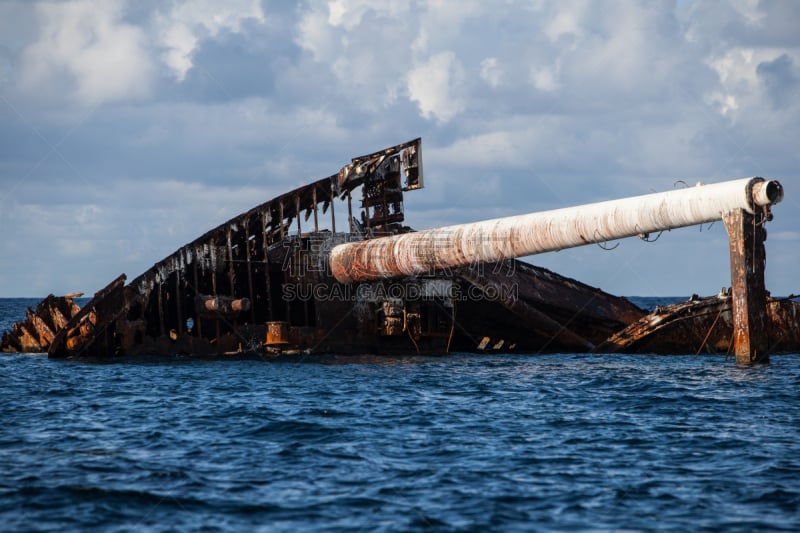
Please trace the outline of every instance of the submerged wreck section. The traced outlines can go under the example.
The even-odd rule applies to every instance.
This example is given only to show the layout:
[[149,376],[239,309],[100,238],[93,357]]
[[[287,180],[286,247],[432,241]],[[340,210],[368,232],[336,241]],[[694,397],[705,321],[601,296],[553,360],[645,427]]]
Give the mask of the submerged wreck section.
[[[768,314],[763,281],[765,222],[771,218],[770,207],[784,195],[779,182],[752,178],[663,193],[416,232],[404,224],[404,193],[424,187],[420,138],[354,159],[335,174],[272,199],[224,223],[181,248],[129,282],[124,273],[99,292],[79,311],[73,310],[37,344],[15,345],[24,351],[47,350],[51,358],[104,358],[186,354],[201,357],[280,357],[298,354],[443,354],[451,352],[521,352],[659,351],[642,341],[653,318],[627,300],[546,270],[517,261],[517,257],[666,230],[723,219],[730,234],[732,275],[730,347],[740,363],[764,361],[771,347],[764,331],[800,325],[797,315]],[[704,312],[689,310],[684,326],[705,331]],[[704,340],[700,346],[721,346],[725,332],[720,328],[716,337]],[[677,342],[668,352],[687,353]]]
[[[694,296],[687,301],[663,307],[658,307],[651,313],[613,335],[593,350],[599,353],[609,353],[696,354],[734,354],[734,319],[731,289],[723,289],[718,295],[704,298]],[[800,302],[794,301],[793,297],[779,298],[767,297],[764,318],[767,325],[764,332],[766,345],[764,354],[797,351],[800,346]]]
[[37,304],[35,310],[30,308],[26,309],[26,317],[23,321],[15,323],[10,331],[4,332],[0,341],[0,352],[12,353],[12,352],[35,353],[47,351],[59,331],[66,326],[70,319],[76,315],[80,309],[73,299],[81,297],[83,293],[75,293],[58,297],[51,294]]

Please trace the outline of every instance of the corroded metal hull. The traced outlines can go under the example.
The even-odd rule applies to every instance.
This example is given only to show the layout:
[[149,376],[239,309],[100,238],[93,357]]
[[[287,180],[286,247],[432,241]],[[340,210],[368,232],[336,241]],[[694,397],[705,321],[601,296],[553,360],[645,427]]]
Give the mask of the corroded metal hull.
[[[541,268],[514,261],[463,268],[450,274],[348,285],[339,284],[327,271],[303,272],[284,271],[280,281],[281,302],[276,304],[277,312],[270,315],[267,309],[231,310],[226,314],[190,306],[182,316],[194,325],[178,332],[176,298],[189,302],[191,287],[177,296],[167,287],[150,291],[144,309],[152,308],[152,322],[136,312],[142,295],[135,284],[126,285],[123,275],[97,294],[59,334],[49,349],[50,357],[79,357],[97,359],[126,356],[182,354],[204,357],[236,357],[251,354],[272,357],[300,354],[443,354],[454,352],[508,353],[587,352],[611,334],[644,315],[643,311],[628,301]],[[313,234],[293,247],[276,249],[273,264],[317,262]],[[246,316],[251,312],[265,315],[265,319],[252,321]],[[219,300],[229,297],[223,287],[216,293]]]
[[47,351],[55,338],[57,333],[66,326],[71,318],[78,314],[80,309],[73,299],[82,296],[81,292],[58,297],[51,294],[41,301],[35,309],[27,308],[26,313],[26,318],[22,321],[15,323],[10,331],[4,332],[0,341],[0,352],[13,352],[34,353]]
[[[694,297],[687,301],[659,308],[615,334],[594,349],[598,353],[685,354],[732,354],[734,321],[732,300],[730,291],[724,291],[716,296],[702,298]],[[767,298],[766,312],[768,353],[800,352],[800,303],[787,298]]]
[[79,357],[95,359],[180,354],[208,357],[233,357],[246,354],[278,356],[300,353],[376,354],[443,354],[455,351],[498,352],[588,351],[608,336],[641,317],[644,313],[630,302],[546,270],[513,260],[468,264],[461,267],[384,280],[344,285],[335,279],[327,261],[331,250],[339,244],[413,232],[404,224],[403,194],[423,186],[420,139],[353,159],[337,173],[263,203],[202,235],[129,282],[123,273],[59,328],[49,343],[36,346],[55,358]]
[[[769,219],[769,207],[784,194],[778,182],[754,178],[566,209],[416,232],[404,224],[404,193],[423,188],[421,139],[355,158],[335,174],[279,196],[229,220],[175,251],[129,283],[124,273],[100,291],[80,310],[73,306],[49,321],[35,340],[28,332],[34,326],[17,325],[3,346],[15,351],[47,351],[50,357],[106,359],[152,355],[188,355],[200,357],[280,357],[298,354],[444,354],[452,352],[521,353],[616,351],[679,353],[720,349],[732,337],[725,318],[734,314],[719,301],[675,307],[668,320],[658,311],[650,316],[627,300],[513,258],[523,255],[677,227],[724,217],[729,229]],[[797,304],[770,301],[767,322],[782,338],[780,347],[799,348]],[[762,285],[741,275],[733,308],[753,320],[738,322],[752,329],[764,319],[758,312]],[[729,213],[743,213],[739,226],[732,224]],[[42,319],[29,312],[28,323],[41,326]],[[744,269],[750,277],[762,276],[762,269]],[[740,237],[730,242],[744,245],[755,239]],[[750,257],[732,249],[732,260]],[[54,306],[52,300],[44,300],[43,313]],[[754,259],[741,264],[762,264]]]

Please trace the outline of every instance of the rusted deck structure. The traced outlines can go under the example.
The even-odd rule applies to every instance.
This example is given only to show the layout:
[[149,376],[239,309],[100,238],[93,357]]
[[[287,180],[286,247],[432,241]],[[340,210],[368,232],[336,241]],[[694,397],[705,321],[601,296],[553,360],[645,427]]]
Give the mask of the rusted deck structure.
[[185,354],[199,357],[282,356],[300,353],[397,354],[467,352],[557,352],[622,351],[635,345],[620,337],[647,320],[646,313],[627,300],[515,259],[520,256],[724,219],[731,237],[732,283],[731,348],[740,363],[764,361],[770,347],[765,333],[778,321],[767,315],[763,282],[763,224],[770,216],[769,207],[782,199],[780,183],[754,178],[647,196],[417,232],[404,225],[404,194],[423,187],[421,139],[353,159],[335,174],[276,197],[216,227],[175,252],[129,282],[124,273],[99,292],[85,307],[71,312],[41,347],[54,358],[73,357],[106,359],[124,356]]
[[[664,307],[660,307],[623,330],[613,335],[593,350],[599,353],[642,353],[665,354],[686,353],[699,354],[732,354],[735,342],[733,304],[731,290],[727,289],[714,296],[701,298],[695,295],[687,301]],[[761,338],[765,345],[763,354],[797,351],[800,346],[800,329],[797,324],[800,317],[800,304],[789,297],[783,298],[767,297],[765,307],[765,330]]]

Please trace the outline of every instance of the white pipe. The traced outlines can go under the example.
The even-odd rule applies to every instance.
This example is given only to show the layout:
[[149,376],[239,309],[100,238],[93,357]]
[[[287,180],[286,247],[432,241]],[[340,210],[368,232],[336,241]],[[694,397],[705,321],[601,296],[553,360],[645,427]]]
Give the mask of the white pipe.
[[741,209],[753,214],[754,208],[778,203],[783,197],[781,183],[760,178],[748,178],[732,181],[585,205],[446,227],[338,245],[330,253],[330,264],[337,281],[346,283],[432,273],[437,270],[524,256],[716,221],[733,210]]

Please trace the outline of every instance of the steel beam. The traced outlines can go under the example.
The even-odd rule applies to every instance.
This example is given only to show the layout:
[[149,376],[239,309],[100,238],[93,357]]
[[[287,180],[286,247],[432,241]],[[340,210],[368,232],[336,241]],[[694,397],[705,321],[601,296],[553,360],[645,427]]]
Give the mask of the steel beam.
[[766,262],[765,248],[766,232],[763,225],[764,217],[748,213],[738,208],[726,215],[723,220],[729,235],[732,297],[731,305],[733,318],[733,350],[738,364],[748,365],[768,362],[768,327],[764,273]]

